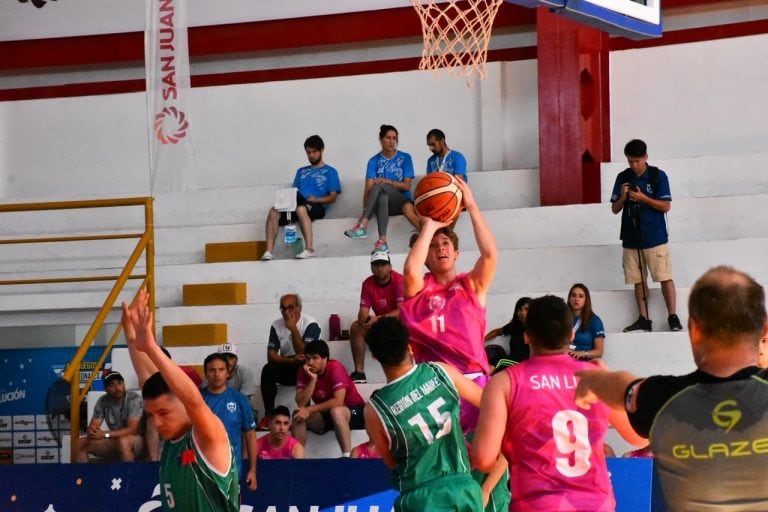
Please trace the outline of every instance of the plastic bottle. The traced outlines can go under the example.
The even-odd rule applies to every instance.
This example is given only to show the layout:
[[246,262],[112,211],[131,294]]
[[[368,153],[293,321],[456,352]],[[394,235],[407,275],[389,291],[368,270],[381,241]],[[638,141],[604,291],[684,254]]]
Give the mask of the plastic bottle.
[[339,315],[334,313],[330,315],[329,322],[329,338],[333,341],[341,339],[341,323]]
[[297,230],[295,224],[292,223],[285,226],[285,233],[284,238],[285,244],[289,247],[296,243],[297,237]]

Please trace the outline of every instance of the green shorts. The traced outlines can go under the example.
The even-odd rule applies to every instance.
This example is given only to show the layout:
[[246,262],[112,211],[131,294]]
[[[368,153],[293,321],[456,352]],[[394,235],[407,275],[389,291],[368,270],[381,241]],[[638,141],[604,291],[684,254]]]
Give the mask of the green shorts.
[[402,494],[395,501],[394,508],[396,512],[475,512],[482,510],[482,494],[480,485],[467,473],[438,478]]

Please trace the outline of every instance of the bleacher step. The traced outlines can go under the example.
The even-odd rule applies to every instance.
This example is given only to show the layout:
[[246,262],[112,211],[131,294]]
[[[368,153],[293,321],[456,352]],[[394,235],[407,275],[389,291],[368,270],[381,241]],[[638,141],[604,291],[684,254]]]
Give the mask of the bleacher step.
[[247,283],[243,282],[229,282],[227,283],[217,283],[187,284],[183,285],[183,306],[239,305],[247,303]]
[[228,326],[224,323],[200,323],[198,324],[170,325],[163,325],[162,330],[162,339],[165,346],[179,347],[184,346],[213,346],[222,344],[228,342]]
[[205,243],[205,263],[215,263],[241,261],[259,261],[266,250],[266,241],[240,241],[238,242],[227,242]]

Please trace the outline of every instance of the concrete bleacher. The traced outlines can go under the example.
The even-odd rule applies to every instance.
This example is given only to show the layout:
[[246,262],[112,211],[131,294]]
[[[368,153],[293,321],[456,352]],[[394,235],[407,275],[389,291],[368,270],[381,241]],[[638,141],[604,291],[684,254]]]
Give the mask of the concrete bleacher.
[[[228,341],[237,344],[241,362],[258,373],[266,360],[266,345],[270,323],[279,317],[278,300],[281,294],[294,291],[302,295],[305,313],[316,318],[327,337],[329,315],[339,314],[346,329],[355,317],[361,281],[369,274],[368,256],[375,238],[375,222],[368,240],[354,241],[342,236],[359,214],[363,180],[344,182],[344,192],[326,219],[313,223],[317,259],[294,261],[278,237],[276,260],[204,264],[205,243],[262,240],[266,212],[278,182],[255,187],[210,189],[160,195],[155,198],[156,286],[158,333],[161,326],[194,323],[227,323]],[[564,296],[573,282],[584,282],[592,291],[594,308],[605,324],[607,335],[605,359],[608,364],[641,374],[686,372],[693,367],[686,333],[667,333],[666,312],[658,286],[653,284],[649,299],[655,334],[624,334],[620,329],[637,318],[632,288],[624,284],[620,265],[619,216],[613,215],[607,202],[616,174],[626,166],[620,161],[602,167],[602,204],[538,207],[538,169],[527,169],[471,172],[469,181],[495,235],[499,249],[499,268],[488,298],[488,329],[507,323],[517,298],[551,293]],[[685,325],[688,290],[697,277],[710,266],[725,263],[747,270],[761,282],[768,282],[768,271],[760,258],[768,249],[768,226],[756,219],[768,198],[768,179],[763,170],[768,161],[768,153],[747,154],[651,161],[668,172],[674,201],[668,219],[680,317]],[[74,324],[82,331],[104,300],[108,286],[101,283],[57,287],[54,292],[33,285],[15,288],[0,296],[0,330]],[[21,246],[12,246],[2,255],[2,274],[35,277],[78,274],[96,264],[104,274],[121,266],[131,242],[96,253],[82,246],[63,254],[59,248],[45,248],[27,255]],[[246,304],[223,306],[182,306],[183,285],[222,282],[247,282]],[[402,269],[411,229],[403,217],[396,217],[390,222],[389,239],[394,268]],[[143,220],[133,212],[123,218],[107,212],[78,227],[81,232],[94,232],[114,223],[123,232],[139,231]],[[477,256],[468,215],[463,214],[456,227],[462,242],[458,269],[468,271]],[[174,359],[183,364],[199,364],[211,347],[174,348]],[[4,236],[22,236],[36,230],[34,216],[26,216],[23,223],[1,228]],[[368,356],[366,393],[385,382],[378,364]],[[347,340],[331,342],[332,355],[351,369],[352,362]],[[335,438],[326,434],[313,456],[337,456]],[[125,349],[113,350],[113,364],[122,370],[130,366]],[[58,233],[73,221],[69,219],[40,227],[40,233]],[[281,388],[279,398],[292,404],[293,390]],[[120,320],[116,309],[106,319],[112,325]],[[121,294],[120,300],[127,300],[135,287]]]

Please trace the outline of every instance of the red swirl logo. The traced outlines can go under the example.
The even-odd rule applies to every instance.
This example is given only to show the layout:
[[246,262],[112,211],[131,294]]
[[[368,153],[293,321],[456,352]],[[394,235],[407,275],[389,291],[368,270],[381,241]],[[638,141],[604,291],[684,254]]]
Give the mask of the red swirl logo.
[[155,132],[158,139],[163,144],[171,143],[176,144],[182,139],[186,137],[189,123],[184,112],[180,111],[175,107],[166,107],[159,113],[155,117]]

